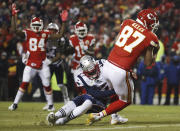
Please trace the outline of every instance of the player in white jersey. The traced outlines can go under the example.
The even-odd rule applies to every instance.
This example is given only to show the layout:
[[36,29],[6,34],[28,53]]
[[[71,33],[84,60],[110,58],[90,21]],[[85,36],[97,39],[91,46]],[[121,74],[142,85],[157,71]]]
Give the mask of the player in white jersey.
[[[82,70],[76,78],[75,81],[78,87],[78,88],[82,88],[84,89],[86,93],[82,95],[76,97],[71,101],[70,101],[55,113],[52,112],[48,114],[47,119],[48,123],[51,125],[62,125],[73,119],[74,119],[80,116],[85,113],[96,112],[101,111],[105,108],[108,103],[108,101],[112,100],[112,98],[116,98],[116,96],[114,90],[110,89],[101,74],[102,68],[105,61],[103,59],[95,61],[91,56],[85,55],[80,60],[80,66]],[[116,114],[112,114],[111,124],[124,123],[128,121],[128,119],[127,118],[123,118],[120,116]]]

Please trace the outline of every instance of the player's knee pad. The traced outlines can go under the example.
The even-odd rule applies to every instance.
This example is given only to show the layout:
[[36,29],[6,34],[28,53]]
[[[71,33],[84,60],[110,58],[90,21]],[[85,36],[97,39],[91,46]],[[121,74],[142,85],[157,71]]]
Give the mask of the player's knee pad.
[[47,94],[52,94],[52,90],[50,86],[43,86],[44,89]]
[[27,88],[29,84],[29,82],[22,82],[19,89],[23,92],[25,92],[25,91]]

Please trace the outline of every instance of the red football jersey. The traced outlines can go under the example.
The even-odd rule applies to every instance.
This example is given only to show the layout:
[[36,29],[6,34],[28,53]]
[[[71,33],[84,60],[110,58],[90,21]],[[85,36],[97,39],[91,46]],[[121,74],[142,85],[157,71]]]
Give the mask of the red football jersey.
[[148,31],[144,26],[133,20],[130,19],[126,20],[122,23],[120,31],[116,39],[115,44],[112,50],[109,55],[108,60],[108,61],[117,66],[126,70],[130,70],[135,63],[137,59],[147,48],[147,47],[151,45],[157,47],[158,41],[158,39],[156,35],[150,31]]
[[89,34],[87,36],[82,39],[79,39],[77,35],[74,35],[70,36],[70,45],[75,49],[75,53],[73,55],[74,58],[73,59],[71,65],[73,69],[76,69],[79,64],[80,58],[85,55],[85,51],[89,49],[88,48],[94,44],[95,42],[95,37],[93,35]]
[[36,33],[28,29],[27,29],[25,30],[24,30],[26,38],[25,46],[26,50],[30,53],[29,54],[28,60],[26,65],[30,66],[34,68],[38,68],[37,69],[41,68],[42,64],[42,61],[45,60],[46,56],[46,42],[48,37],[50,33],[51,32],[47,31],[44,30],[38,33]]

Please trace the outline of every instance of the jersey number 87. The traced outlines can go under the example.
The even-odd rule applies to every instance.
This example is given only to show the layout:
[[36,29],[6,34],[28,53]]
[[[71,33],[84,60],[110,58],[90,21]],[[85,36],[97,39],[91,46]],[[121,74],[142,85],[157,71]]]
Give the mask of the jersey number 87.
[[[125,26],[120,35],[119,35],[117,40],[115,44],[120,47],[123,47],[124,50],[130,53],[132,52],[133,48],[140,44],[145,38],[145,36],[141,33],[138,31],[134,31],[134,30],[133,28],[129,26]],[[128,45],[126,45],[126,43],[128,39],[128,38],[132,37],[136,38],[133,42]]]

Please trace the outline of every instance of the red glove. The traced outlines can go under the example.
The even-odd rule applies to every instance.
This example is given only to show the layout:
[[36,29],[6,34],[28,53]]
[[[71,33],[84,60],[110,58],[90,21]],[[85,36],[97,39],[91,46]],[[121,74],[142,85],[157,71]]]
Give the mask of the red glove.
[[12,5],[12,15],[15,16],[19,11],[20,10],[16,10],[16,4],[14,2]]
[[68,15],[68,11],[67,10],[63,10],[61,14],[60,15],[62,21],[65,22],[67,19]]

